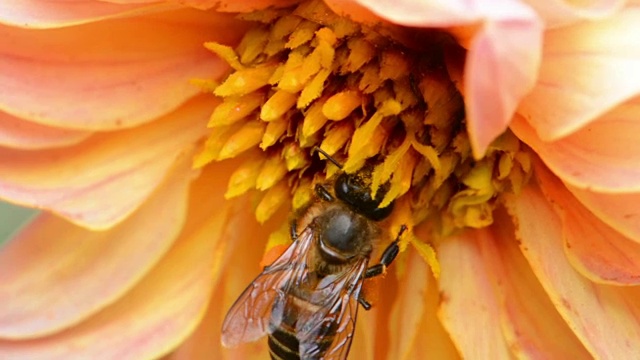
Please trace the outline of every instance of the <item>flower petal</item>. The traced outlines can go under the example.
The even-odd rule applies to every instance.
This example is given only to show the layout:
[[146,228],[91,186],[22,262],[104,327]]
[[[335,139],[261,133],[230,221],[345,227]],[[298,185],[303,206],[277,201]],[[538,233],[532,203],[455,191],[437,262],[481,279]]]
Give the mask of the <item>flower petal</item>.
[[575,132],[606,112],[640,92],[640,43],[633,34],[640,32],[640,6],[633,6],[605,20],[585,22],[572,26],[548,31],[545,36],[542,62],[538,82],[533,90],[523,101],[518,110],[537,132],[540,138],[546,141],[555,140]]
[[562,219],[565,245],[565,251],[570,262],[582,275],[595,282],[617,285],[640,285],[640,242],[635,242],[625,237],[601,221],[587,209],[563,186],[561,182],[541,166],[536,166],[536,173],[543,191],[551,200]]
[[209,98],[201,98],[188,103],[180,109],[153,123],[135,128],[111,133],[96,135],[77,145],[68,148],[27,152],[0,148],[0,197],[24,205],[50,209],[75,223],[94,229],[105,229],[120,221],[137,208],[159,184],[178,156],[185,156],[196,141],[206,133],[206,123],[213,106]]
[[395,300],[390,310],[388,337],[390,342],[387,358],[392,359],[420,359],[429,358],[438,359],[457,358],[458,354],[449,336],[444,330],[437,318],[437,310],[440,299],[437,284],[432,275],[429,267],[418,253],[414,251],[408,251],[404,257],[395,261],[407,261],[402,264],[395,264],[397,277],[398,289],[390,295]]
[[0,23],[18,27],[33,28],[49,28],[66,26],[95,21],[117,16],[129,15],[138,13],[144,10],[148,11],[159,6],[150,7],[132,4],[130,5],[119,5],[104,3],[93,0],[21,0],[19,1],[5,1],[0,3]]
[[0,26],[0,109],[19,117],[50,126],[81,129],[118,129],[144,123],[173,110],[201,90],[189,83],[189,79],[198,77],[213,78],[220,76],[228,67],[203,47],[205,41],[229,42],[235,40],[243,29],[240,22],[229,15],[189,10],[181,10],[129,18],[115,19],[60,29],[43,30],[21,29]]
[[300,0],[250,0],[236,1],[222,0],[224,1],[216,0],[170,0],[173,2],[200,9],[206,9],[215,8],[216,11],[227,12],[236,12],[245,13],[257,10],[265,9],[269,7],[284,7],[296,4]]
[[640,193],[606,194],[593,192],[586,189],[581,189],[568,185],[567,187],[576,198],[599,219],[626,237],[640,243]]
[[482,237],[480,241],[483,259],[490,272],[494,274],[497,298],[499,298],[502,328],[508,343],[516,358],[543,359],[588,359],[589,354],[561,317],[545,293],[516,244],[515,231],[507,214],[502,211],[495,213],[495,222],[491,228],[481,231]]
[[445,27],[474,25],[479,22],[482,24],[470,40],[464,73],[465,83],[465,98],[469,134],[475,157],[481,157],[490,143],[506,129],[521,98],[531,90],[535,83],[542,45],[543,24],[533,10],[519,1],[503,0],[498,2],[480,1],[451,1],[447,2],[406,0],[401,1],[359,0],[357,1],[381,17],[402,25],[421,27]]
[[550,296],[552,302],[569,325],[591,354],[597,358],[621,359],[634,358],[640,345],[640,290],[634,287],[616,287],[592,283],[574,270],[566,258],[562,243],[562,223],[542,194],[540,190],[534,186],[527,186],[520,195],[511,199],[508,203],[511,213],[518,223],[518,236],[521,242],[520,247],[542,285]]
[[71,224],[50,214],[42,214],[0,250],[0,281],[3,285],[0,292],[0,338],[31,338],[54,332],[71,325],[111,303],[130,288],[161,258],[177,237],[185,220],[189,180],[189,162],[183,160],[163,186],[136,212],[127,220],[106,232],[94,232]]
[[[481,254],[479,232],[470,230],[460,235],[448,238],[436,247],[441,268],[441,275],[439,281],[441,296],[441,301],[439,317],[463,358],[476,359],[510,359],[510,350],[501,329],[499,306],[493,290],[494,279],[484,263]],[[469,326],[469,320],[473,318],[474,326]]]
[[580,20],[587,19],[598,20],[610,16],[621,9],[625,4],[626,0],[600,0],[581,2],[575,2],[563,0],[528,0],[527,4],[534,8],[539,15],[544,19],[547,28],[553,28],[573,23]]
[[92,133],[87,131],[63,129],[45,126],[20,119],[6,113],[0,111],[0,146],[21,149],[41,149],[67,146],[76,144],[89,137]]
[[[79,325],[48,337],[22,341],[0,341],[0,358],[62,359],[119,359],[126,358],[137,359],[156,358],[181,343],[197,325],[205,311],[213,288],[213,278],[223,269],[215,262],[225,257],[225,247],[237,241],[236,235],[239,223],[249,220],[251,216],[244,201],[222,202],[222,190],[210,200],[197,196],[192,197],[192,209],[204,208],[208,211],[196,211],[196,221],[187,226],[180,239],[155,268],[119,301]],[[202,201],[208,201],[207,206],[201,207]],[[209,180],[215,180],[215,176],[209,176]],[[218,212],[210,212],[215,207]],[[239,222],[231,222],[232,217]]]
[[640,98],[637,98],[614,109],[595,121],[572,134],[554,142],[543,142],[536,134],[532,127],[519,116],[515,117],[511,127],[515,134],[535,150],[552,172],[568,184],[578,188],[589,189],[596,192],[617,193],[640,192]]

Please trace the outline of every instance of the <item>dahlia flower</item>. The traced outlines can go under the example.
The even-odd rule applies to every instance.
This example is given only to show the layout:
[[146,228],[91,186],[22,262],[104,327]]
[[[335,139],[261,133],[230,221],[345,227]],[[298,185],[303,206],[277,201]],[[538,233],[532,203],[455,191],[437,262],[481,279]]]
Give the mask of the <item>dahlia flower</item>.
[[360,312],[349,357],[356,359],[468,358],[473,359],[532,358],[628,359],[637,356],[640,345],[640,77],[640,7],[636,2],[486,1],[459,2],[419,0],[283,1],[137,0],[1,1],[0,11],[0,199],[43,212],[0,248],[0,359],[153,359],[268,358],[268,346],[264,340],[229,349],[221,346],[221,324],[231,304],[258,273],[289,245],[288,220],[314,201],[313,185],[333,177],[340,170],[311,150],[318,147],[344,164],[347,174],[371,168],[370,189],[384,194],[383,205],[396,202],[372,261],[403,225],[409,229],[400,239],[401,253],[382,279],[366,281],[371,310]]

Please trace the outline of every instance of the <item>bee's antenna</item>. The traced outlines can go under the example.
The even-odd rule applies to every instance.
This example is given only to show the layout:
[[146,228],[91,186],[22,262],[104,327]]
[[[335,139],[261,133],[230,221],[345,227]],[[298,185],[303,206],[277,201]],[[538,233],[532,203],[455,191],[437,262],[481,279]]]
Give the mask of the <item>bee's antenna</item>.
[[330,161],[340,169],[343,169],[343,166],[335,159],[319,147],[317,146],[313,146],[315,147],[311,150],[314,152],[317,152],[322,154],[323,155]]

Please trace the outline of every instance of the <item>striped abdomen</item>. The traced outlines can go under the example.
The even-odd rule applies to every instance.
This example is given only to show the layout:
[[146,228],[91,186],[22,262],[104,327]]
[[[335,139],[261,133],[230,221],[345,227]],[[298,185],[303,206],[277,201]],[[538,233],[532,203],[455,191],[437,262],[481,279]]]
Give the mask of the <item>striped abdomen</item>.
[[333,342],[337,330],[337,326],[333,315],[325,318],[320,329],[305,329],[303,324],[298,325],[298,319],[308,318],[318,311],[321,307],[293,294],[288,294],[287,305],[284,310],[283,318],[279,326],[270,325],[270,332],[268,342],[272,359],[283,360],[296,360],[300,359],[300,344],[299,339],[303,337],[310,337],[313,341],[315,350],[312,356],[308,356],[309,359],[320,359]]

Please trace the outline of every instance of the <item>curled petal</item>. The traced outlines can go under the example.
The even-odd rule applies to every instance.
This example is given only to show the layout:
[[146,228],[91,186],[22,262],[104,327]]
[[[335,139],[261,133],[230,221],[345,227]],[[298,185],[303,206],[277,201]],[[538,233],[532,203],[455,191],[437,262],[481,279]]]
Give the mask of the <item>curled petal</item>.
[[617,287],[593,283],[576,272],[568,261],[563,250],[562,236],[562,223],[542,194],[540,190],[534,186],[529,186],[517,197],[512,198],[508,203],[510,212],[518,224],[518,236],[521,242],[520,247],[537,277],[546,291],[555,307],[590,353],[597,358],[623,359],[632,358],[637,354],[640,336],[640,293],[635,287]]
[[[478,231],[468,231],[463,234],[449,238],[436,247],[441,267],[441,275],[439,281],[441,296],[441,301],[439,317],[463,358],[476,359],[510,359],[510,350],[501,329],[499,305],[494,293],[493,285],[494,279],[486,267],[481,256],[480,243],[481,239],[477,235]],[[469,319],[474,319],[475,324],[483,324],[480,326],[469,327]]]
[[[217,212],[199,212],[196,216],[200,221],[189,226],[175,245],[153,270],[119,301],[78,325],[62,332],[46,337],[22,341],[0,341],[0,358],[62,359],[79,358],[119,359],[126,358],[136,359],[157,358],[182,342],[197,325],[205,311],[213,288],[213,280],[221,270],[216,261],[225,257],[225,246],[236,242],[237,222],[232,227],[230,219],[249,220],[250,214],[241,210],[247,204],[243,202],[228,203],[220,208],[221,198],[217,198]],[[196,205],[202,202],[204,198],[196,198],[192,204]],[[201,207],[210,211],[211,206]],[[246,215],[238,217],[239,212]]]
[[632,193],[612,194],[598,193],[585,189],[581,189],[571,186],[566,186],[576,198],[600,220],[626,237],[636,242],[640,243],[640,193]]
[[194,143],[205,134],[207,120],[213,106],[204,98],[190,102],[180,109],[153,123],[132,129],[96,135],[75,146],[59,149],[26,152],[0,148],[0,197],[13,202],[29,206],[49,209],[80,225],[95,229],[107,228],[120,221],[137,208],[161,182],[178,156],[187,156]]
[[445,27],[474,25],[480,23],[477,32],[472,36],[468,45],[468,53],[464,71],[464,84],[467,113],[468,129],[474,156],[481,157],[491,142],[506,129],[522,97],[529,92],[534,85],[540,60],[543,26],[534,11],[520,1],[504,0],[498,2],[492,1],[417,1],[413,0],[395,1],[359,0],[358,2],[384,19],[404,25],[420,27]]
[[53,28],[73,25],[115,17],[135,14],[159,8],[157,6],[145,6],[134,4],[125,4],[119,5],[104,3],[93,0],[77,0],[73,1],[63,0],[21,0],[19,1],[7,1],[0,3],[0,23],[17,27],[34,28]]
[[533,128],[519,116],[515,117],[511,128],[518,137],[534,149],[552,172],[572,187],[607,193],[627,193],[640,191],[640,98],[637,98],[616,108],[590,124],[570,135],[552,142],[544,142],[536,134]]
[[619,233],[601,221],[587,209],[563,186],[561,182],[540,165],[535,168],[542,189],[556,207],[562,217],[565,246],[565,250],[569,260],[580,273],[594,282],[618,285],[640,285],[640,242],[635,242]]
[[572,26],[548,31],[545,35],[542,61],[538,82],[533,90],[523,101],[518,110],[537,132],[539,137],[546,141],[555,140],[568,135],[582,128],[612,108],[634,96],[640,92],[640,43],[634,35],[640,31],[640,6],[633,6],[605,20],[585,22]]
[[217,40],[224,43],[236,40],[243,28],[240,22],[229,15],[189,10],[180,10],[105,21],[46,31],[0,26],[0,110],[38,123],[56,127],[82,129],[119,129],[144,123],[173,110],[198,93],[200,89],[188,82],[192,78],[216,78],[228,67],[202,47],[205,41]]
[[46,126],[26,121],[0,111],[0,146],[21,149],[41,149],[67,146],[76,144],[89,137],[91,132],[79,130],[64,129]]
[[106,232],[95,232],[76,226],[50,214],[42,214],[3,248],[0,252],[0,281],[3,285],[0,290],[0,338],[31,338],[54,332],[74,324],[111,303],[135,284],[164,254],[179,234],[185,219],[189,181],[187,160],[183,162],[166,182],[144,205],[127,220]]

